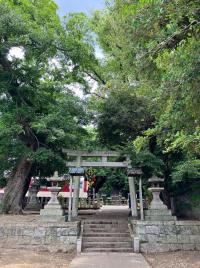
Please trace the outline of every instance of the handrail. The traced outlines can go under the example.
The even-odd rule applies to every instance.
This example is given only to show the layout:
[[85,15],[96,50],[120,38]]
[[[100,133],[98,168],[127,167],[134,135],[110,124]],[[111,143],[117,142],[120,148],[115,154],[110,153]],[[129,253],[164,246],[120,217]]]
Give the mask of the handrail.
[[136,235],[133,230],[133,224],[130,222],[129,221],[128,226],[129,230],[131,238],[131,239],[133,250],[135,253],[139,253],[140,251],[139,238],[134,235]]

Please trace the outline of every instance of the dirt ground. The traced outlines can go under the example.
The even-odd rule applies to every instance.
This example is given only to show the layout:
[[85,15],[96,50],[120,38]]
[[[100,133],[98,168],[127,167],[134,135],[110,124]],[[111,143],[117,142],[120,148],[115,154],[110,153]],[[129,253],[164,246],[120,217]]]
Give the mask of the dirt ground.
[[68,266],[71,261],[75,255],[73,252],[69,253],[60,253],[38,252],[34,252],[29,250],[1,249],[0,250],[0,268],[68,268]]
[[198,251],[177,251],[179,252],[160,253],[144,255],[147,261],[150,265],[153,268],[200,268],[200,252]]
[[[69,253],[59,253],[39,252],[35,252],[28,250],[0,249],[0,268],[68,268],[69,264],[75,255],[73,252]],[[178,251],[180,252],[163,253],[149,254],[144,256],[152,268],[200,268],[200,252],[194,251],[195,252],[185,251]],[[125,266],[121,268],[126,268]]]

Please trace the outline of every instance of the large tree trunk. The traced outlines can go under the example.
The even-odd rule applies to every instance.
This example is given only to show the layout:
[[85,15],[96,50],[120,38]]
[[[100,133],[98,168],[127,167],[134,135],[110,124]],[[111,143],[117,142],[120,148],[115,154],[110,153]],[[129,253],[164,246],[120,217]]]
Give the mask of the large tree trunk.
[[11,174],[6,187],[2,205],[2,212],[6,214],[9,213],[17,214],[21,214],[22,213],[22,209],[24,196],[25,188],[28,182],[31,178],[31,172],[32,166],[33,164],[25,158],[21,158],[15,170]]

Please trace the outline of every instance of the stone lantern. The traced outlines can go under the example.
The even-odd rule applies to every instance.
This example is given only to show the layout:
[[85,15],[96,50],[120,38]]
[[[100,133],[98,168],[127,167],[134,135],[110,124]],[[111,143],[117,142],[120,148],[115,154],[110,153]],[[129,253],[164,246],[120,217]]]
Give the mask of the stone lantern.
[[62,187],[58,187],[58,182],[63,180],[64,179],[58,176],[58,172],[55,172],[53,176],[48,179],[48,181],[50,181],[52,185],[51,187],[48,187],[48,189],[51,193],[51,197],[49,201],[45,206],[43,210],[42,208],[40,211],[40,216],[41,220],[46,221],[52,222],[56,222],[65,221],[64,211],[63,210],[58,200],[57,196],[61,188]]
[[28,194],[28,203],[26,207],[25,206],[25,210],[34,211],[40,211],[41,207],[40,203],[38,201],[37,195],[39,187],[38,179],[36,178],[32,178],[31,182],[31,186],[29,187]]
[[147,181],[152,184],[151,185],[148,189],[151,193],[152,191],[153,199],[151,203],[149,208],[152,209],[165,209],[167,208],[163,203],[160,198],[160,194],[164,189],[164,187],[161,187],[160,184],[164,182],[164,180],[163,178],[159,178],[155,176],[153,176]]
[[145,213],[145,220],[167,221],[172,221],[176,220],[176,216],[172,216],[171,210],[169,210],[165,204],[161,201],[160,196],[161,191],[165,190],[163,189],[165,188],[160,185],[164,182],[164,179],[156,176],[153,176],[147,181],[151,184],[150,188],[147,189],[151,192],[152,192],[153,198],[148,210]]

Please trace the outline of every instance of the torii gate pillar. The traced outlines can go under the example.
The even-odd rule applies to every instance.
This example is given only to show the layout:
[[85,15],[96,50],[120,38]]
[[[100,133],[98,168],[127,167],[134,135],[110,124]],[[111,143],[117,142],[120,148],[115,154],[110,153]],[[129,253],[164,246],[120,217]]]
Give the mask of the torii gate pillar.
[[[72,213],[72,218],[74,218],[78,217],[78,208],[79,200],[80,184],[80,176],[75,176],[74,179],[74,189],[73,196]],[[76,167],[80,167],[81,161],[81,156],[78,155],[77,158]]]
[[[133,217],[138,217],[137,204],[136,195],[135,184],[135,180],[138,176],[140,179],[140,190],[139,188],[140,194],[140,198],[142,195],[142,187],[141,180],[142,170],[140,168],[136,168],[134,169],[129,166],[128,170],[127,168],[127,173],[129,177],[129,188],[130,192],[131,208],[131,213]],[[143,204],[141,202],[141,197],[140,199],[140,211],[142,208],[142,212],[141,214],[142,216],[143,214]],[[141,216],[142,218],[143,220],[143,217]]]
[[135,184],[135,179],[134,177],[130,177],[129,175],[128,179],[129,183],[130,201],[131,209],[131,213],[132,217],[136,217],[138,216],[137,207],[136,195]]
[[74,218],[78,217],[78,208],[79,200],[80,184],[80,176],[74,176],[74,188],[73,197],[72,212],[72,218]]

